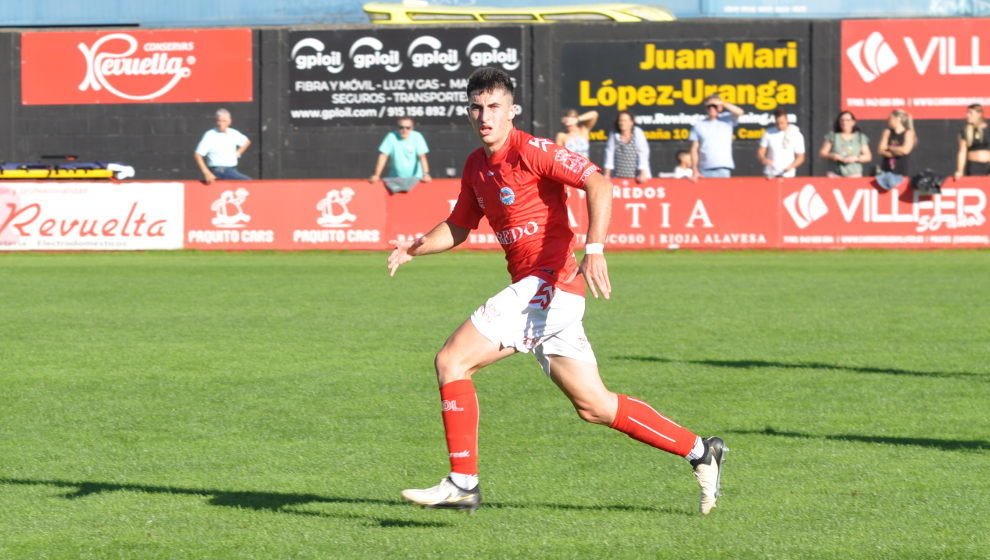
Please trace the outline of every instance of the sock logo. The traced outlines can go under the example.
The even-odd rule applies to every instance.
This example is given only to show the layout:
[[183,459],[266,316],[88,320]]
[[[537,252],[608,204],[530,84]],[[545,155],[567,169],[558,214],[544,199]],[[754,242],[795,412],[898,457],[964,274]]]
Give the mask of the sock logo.
[[465,451],[455,452],[450,452],[449,455],[452,458],[466,458],[471,456],[470,451],[468,450],[463,450]]
[[464,411],[463,407],[458,407],[456,401],[457,400],[442,400],[442,408],[443,412],[455,412]]

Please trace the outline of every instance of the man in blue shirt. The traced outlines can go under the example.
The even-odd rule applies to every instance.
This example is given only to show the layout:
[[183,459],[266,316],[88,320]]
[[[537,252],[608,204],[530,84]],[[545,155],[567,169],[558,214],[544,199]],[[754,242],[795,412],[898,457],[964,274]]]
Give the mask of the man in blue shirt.
[[389,177],[410,178],[414,177],[426,182],[431,181],[428,162],[426,156],[429,151],[426,141],[422,134],[414,130],[414,124],[412,118],[401,118],[398,122],[398,131],[388,133],[379,146],[379,153],[374,172],[368,182],[375,182],[381,179],[386,162],[391,160],[391,165]]
[[699,177],[720,178],[729,178],[734,167],[732,148],[733,134],[739,118],[745,112],[740,107],[722,100],[716,95],[705,100],[706,118],[695,123],[688,138],[691,142],[691,154],[694,167],[693,182]]
[[232,120],[230,112],[224,108],[216,111],[216,127],[207,131],[201,139],[195,150],[194,158],[203,176],[205,182],[210,185],[215,179],[228,180],[249,180],[252,179],[237,170],[238,160],[251,144],[250,140],[242,133],[230,127]]

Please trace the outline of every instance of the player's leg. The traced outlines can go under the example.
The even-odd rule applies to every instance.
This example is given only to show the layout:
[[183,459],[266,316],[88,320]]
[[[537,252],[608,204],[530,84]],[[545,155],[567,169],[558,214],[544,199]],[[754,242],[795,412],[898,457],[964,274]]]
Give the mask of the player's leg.
[[609,391],[602,381],[596,364],[560,355],[549,355],[550,377],[571,401],[581,418],[589,422],[606,425],[626,434],[632,438],[657,448],[686,458],[700,439],[689,430],[672,421],[641,400]]
[[[606,425],[648,445],[684,457],[690,461],[701,489],[700,512],[707,515],[715,505],[718,497],[724,444],[720,438],[703,439],[661,414],[644,401],[609,391],[601,380],[597,364],[584,357],[580,359],[566,356],[561,354],[581,355],[568,350],[567,335],[546,341],[542,350],[563,352],[562,354],[546,353],[537,355],[553,381],[571,401],[580,417],[588,422]],[[578,340],[583,340],[583,330]]]
[[514,353],[515,348],[503,348],[482,334],[469,318],[448,339],[436,356],[435,364],[442,403],[442,414],[451,469],[450,477],[459,487],[470,490],[477,486],[478,472],[478,432],[479,410],[476,392],[471,376],[482,368]]
[[450,475],[433,488],[404,490],[401,495],[408,500],[426,507],[473,510],[480,505],[480,489],[478,483],[478,431],[479,409],[476,393],[471,377],[478,370],[516,352],[514,348],[504,348],[482,335],[469,318],[448,339],[436,356],[435,364],[442,403],[442,415],[450,465]]

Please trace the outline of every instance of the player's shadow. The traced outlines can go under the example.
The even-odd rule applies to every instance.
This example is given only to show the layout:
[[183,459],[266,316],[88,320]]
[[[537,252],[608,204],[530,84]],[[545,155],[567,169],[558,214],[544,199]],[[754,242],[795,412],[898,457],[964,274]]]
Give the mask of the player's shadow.
[[[396,499],[358,498],[312,494],[246,491],[231,491],[136,484],[110,483],[106,482],[8,478],[0,477],[0,485],[48,486],[68,489],[63,498],[73,500],[108,492],[134,492],[148,494],[184,495],[208,498],[207,503],[211,505],[316,517],[362,519],[384,528],[424,528],[447,527],[452,524],[439,521],[426,521],[386,518],[377,515],[339,514],[301,509],[297,507],[306,504],[368,504],[411,508],[410,503]],[[691,515],[689,511],[672,508],[639,506],[618,504],[588,505],[532,502],[526,503],[500,502],[484,502],[483,509],[539,508],[562,510],[636,512]]]
[[283,513],[295,515],[334,518],[365,519],[371,524],[386,528],[424,528],[447,527],[451,524],[438,521],[424,521],[384,518],[380,516],[353,514],[337,514],[295,508],[304,504],[376,504],[384,506],[408,505],[403,501],[368,498],[356,498],[310,494],[248,491],[230,491],[162,486],[84,481],[43,480],[0,478],[0,485],[25,485],[48,486],[69,489],[62,497],[72,500],[103,493],[124,491],[151,494],[184,495],[209,498],[207,503],[211,505]]
[[767,427],[762,430],[728,430],[727,433],[747,435],[759,435],[803,439],[817,439],[894,445],[915,446],[947,451],[985,451],[990,450],[990,441],[982,440],[961,440],[926,438],[878,436],[871,436],[855,434],[834,434],[819,435],[789,431],[780,431],[771,427]]
[[761,360],[750,360],[674,359],[657,356],[614,356],[613,359],[622,360],[663,363],[668,364],[688,364],[737,369],[779,368],[790,369],[806,369],[832,371],[848,371],[857,373],[897,375],[940,378],[956,378],[977,379],[990,383],[990,373],[924,371],[895,368],[860,366],[854,366],[816,362],[788,362]]

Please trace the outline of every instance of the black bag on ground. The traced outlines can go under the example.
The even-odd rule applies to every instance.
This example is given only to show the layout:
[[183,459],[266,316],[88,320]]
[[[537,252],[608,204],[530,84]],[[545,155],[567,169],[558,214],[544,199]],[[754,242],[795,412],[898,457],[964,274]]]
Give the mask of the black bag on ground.
[[926,195],[941,194],[941,186],[946,178],[937,174],[931,169],[925,169],[925,170],[913,176],[910,181],[911,187],[921,195]]

